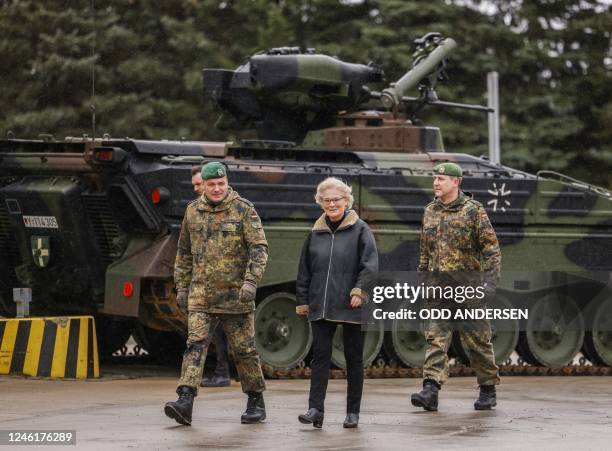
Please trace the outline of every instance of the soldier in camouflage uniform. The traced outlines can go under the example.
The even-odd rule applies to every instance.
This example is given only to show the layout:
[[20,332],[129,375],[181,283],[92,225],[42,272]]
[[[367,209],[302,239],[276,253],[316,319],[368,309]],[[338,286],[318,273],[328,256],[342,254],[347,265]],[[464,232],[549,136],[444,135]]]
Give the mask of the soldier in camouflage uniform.
[[[229,369],[229,358],[227,341],[224,333],[222,327],[217,326],[214,333],[214,339],[211,341],[214,343],[216,358],[216,365],[213,374],[204,378],[201,384],[202,387],[226,387],[231,385]],[[202,165],[192,166],[191,173],[191,181],[194,191],[199,196],[203,195],[205,185],[202,176]]]
[[233,351],[243,391],[248,395],[247,407],[241,418],[241,423],[255,423],[264,420],[266,415],[263,394],[265,384],[255,343],[254,332],[254,313],[256,288],[263,275],[268,256],[267,243],[260,219],[251,202],[241,197],[228,186],[225,166],[218,162],[210,162],[203,167],[204,193],[201,197],[188,205],[182,224],[178,245],[174,274],[178,305],[188,312],[188,329],[187,348],[183,357],[182,370],[177,390],[179,400],[165,404],[165,414],[181,424],[190,424],[194,397],[197,393],[201,382],[206,353],[217,325],[223,328]]
[[[474,281],[474,276],[478,275],[478,280],[484,279],[485,292],[490,297],[494,292],[500,274],[501,254],[496,234],[482,205],[473,199],[471,195],[460,190],[462,169],[455,163],[443,163],[434,167],[434,190],[436,197],[425,209],[422,226],[419,264],[418,271],[429,273],[429,282],[438,285]],[[487,319],[456,322],[448,320],[429,320],[426,332],[427,347],[423,371],[423,390],[411,396],[412,405],[432,411],[438,410],[438,391],[447,379],[449,370],[447,353],[454,328],[458,329],[462,342],[469,351],[470,364],[476,374],[481,393],[474,405],[476,410],[488,410],[496,405],[495,385],[499,383],[498,367],[495,362],[490,323]]]

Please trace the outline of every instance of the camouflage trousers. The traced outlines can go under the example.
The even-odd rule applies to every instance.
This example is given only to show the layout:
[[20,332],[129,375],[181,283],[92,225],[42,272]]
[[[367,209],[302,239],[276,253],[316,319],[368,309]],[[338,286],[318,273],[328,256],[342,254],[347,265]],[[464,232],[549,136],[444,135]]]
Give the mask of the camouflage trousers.
[[471,367],[474,371],[479,385],[497,385],[500,381],[498,373],[498,367],[495,363],[494,350],[491,341],[491,328],[488,320],[473,320],[456,322],[440,320],[431,320],[426,327],[426,335],[427,345],[425,359],[423,367],[423,378],[433,380],[441,385],[448,379],[449,369],[447,352],[452,339],[453,330],[458,330],[463,346],[467,349]]
[[187,348],[183,356],[181,375],[178,386],[187,386],[193,388],[197,393],[202,379],[207,350],[214,337],[217,326],[222,327],[229,343],[241,382],[243,392],[264,392],[265,384],[258,354],[256,350],[254,334],[254,313],[240,314],[211,314],[203,312],[196,312],[190,311],[188,317],[188,327]]

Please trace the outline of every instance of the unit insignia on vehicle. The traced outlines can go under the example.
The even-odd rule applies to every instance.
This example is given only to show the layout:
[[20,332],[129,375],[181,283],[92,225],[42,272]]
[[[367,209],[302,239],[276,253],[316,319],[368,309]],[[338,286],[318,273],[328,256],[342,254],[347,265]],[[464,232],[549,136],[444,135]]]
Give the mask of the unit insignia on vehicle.
[[31,247],[33,259],[36,266],[40,268],[44,268],[48,266],[50,259],[50,238],[47,236],[31,236]]
[[502,183],[500,187],[497,187],[496,183],[492,183],[492,189],[487,190],[489,191],[487,192],[496,198],[487,201],[487,205],[492,206],[494,212],[500,211],[504,212],[506,211],[506,207],[510,207],[511,203],[506,199],[503,198],[511,194],[511,190],[506,190],[505,183]]

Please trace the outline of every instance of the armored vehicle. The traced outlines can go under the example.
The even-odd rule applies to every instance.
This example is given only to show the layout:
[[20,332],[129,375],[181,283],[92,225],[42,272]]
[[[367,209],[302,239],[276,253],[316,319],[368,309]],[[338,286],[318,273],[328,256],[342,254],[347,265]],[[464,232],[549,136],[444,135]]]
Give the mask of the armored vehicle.
[[[11,288],[31,287],[33,295],[32,314],[95,313],[101,349],[107,354],[119,348],[132,333],[149,351],[161,356],[181,352],[186,323],[176,304],[172,278],[178,231],[187,204],[195,198],[190,181],[192,166],[221,159],[228,167],[231,187],[254,203],[262,219],[271,250],[266,275],[258,291],[256,318],[257,347],[264,362],[279,369],[302,365],[311,345],[309,323],[295,314],[295,281],[301,245],[321,209],[313,202],[316,185],[327,176],[338,176],[352,185],[357,213],[372,226],[379,249],[381,271],[413,271],[417,266],[421,220],[424,206],[432,200],[432,167],[441,161],[456,161],[464,170],[463,187],[486,207],[502,246],[504,275],[497,294],[501,304],[528,303],[531,310],[528,321],[498,328],[495,338],[496,359],[503,363],[515,349],[526,362],[555,368],[571,362],[580,350],[595,365],[612,365],[612,313],[609,272],[612,268],[612,192],[544,169],[534,175],[491,162],[486,158],[446,151],[438,127],[419,125],[414,114],[426,105],[487,109],[477,106],[437,101],[435,91],[455,42],[433,32],[416,41],[413,66],[403,78],[378,93],[367,86],[383,79],[383,70],[375,64],[350,64],[333,57],[295,48],[276,48],[252,56],[236,70],[204,69],[204,95],[223,112],[216,125],[222,129],[253,128],[259,139],[225,142],[153,141],[105,137],[27,140],[11,138],[0,141],[0,314],[14,315]],[[369,365],[379,354],[408,367],[418,367],[422,362],[425,342],[420,330],[399,325],[388,333],[378,329],[367,332],[364,360]],[[344,366],[339,339],[332,354],[335,365]],[[466,357],[460,342],[453,344],[458,358]],[[414,90],[418,97],[404,96]]]

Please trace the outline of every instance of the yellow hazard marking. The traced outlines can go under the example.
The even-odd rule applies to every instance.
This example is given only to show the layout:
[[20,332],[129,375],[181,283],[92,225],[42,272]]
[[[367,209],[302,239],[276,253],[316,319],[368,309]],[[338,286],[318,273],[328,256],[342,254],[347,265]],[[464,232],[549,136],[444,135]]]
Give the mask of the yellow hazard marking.
[[63,322],[63,321],[58,322],[56,337],[53,354],[51,373],[50,377],[57,377],[61,378],[65,376],[65,370],[68,346],[70,324],[71,320]]
[[8,374],[10,370],[13,352],[18,328],[19,320],[10,320],[6,322],[4,334],[0,348],[0,374]]
[[[9,374],[14,357],[16,341],[20,321],[30,321],[30,326],[24,360],[23,368],[15,368],[15,374],[37,376],[42,356],[42,347],[45,331],[51,322],[57,325],[54,336],[50,337],[53,341],[53,350],[50,376],[56,378],[66,377],[66,365],[68,358],[68,348],[70,333],[70,326],[73,321],[79,321],[78,347],[76,349],[76,370],[75,377],[81,379],[88,378],[89,362],[93,363],[92,376],[96,378],[100,375],[95,322],[92,316],[79,316],[77,317],[45,317],[21,319],[12,319],[3,321],[5,325],[0,351],[0,374]],[[90,338],[92,342],[92,351],[90,355],[88,347]]]
[[88,349],[88,330],[89,318],[82,318],[78,321],[80,321],[79,337],[78,348],[77,363],[76,374],[76,378],[87,378],[87,369],[88,357],[87,353]]
[[23,374],[27,375],[36,376],[38,371],[39,362],[43,338],[45,323],[43,319],[32,319],[28,342],[23,369]]
[[99,376],[99,361],[98,356],[97,337],[96,330],[95,319],[91,318],[92,331],[93,335],[93,377],[98,378]]

